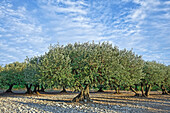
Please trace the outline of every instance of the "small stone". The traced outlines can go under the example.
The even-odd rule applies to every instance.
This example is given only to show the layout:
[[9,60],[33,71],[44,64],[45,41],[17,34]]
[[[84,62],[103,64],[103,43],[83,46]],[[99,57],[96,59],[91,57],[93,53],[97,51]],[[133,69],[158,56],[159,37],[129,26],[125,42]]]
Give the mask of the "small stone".
[[85,100],[84,98],[84,102],[87,102],[86,98]]

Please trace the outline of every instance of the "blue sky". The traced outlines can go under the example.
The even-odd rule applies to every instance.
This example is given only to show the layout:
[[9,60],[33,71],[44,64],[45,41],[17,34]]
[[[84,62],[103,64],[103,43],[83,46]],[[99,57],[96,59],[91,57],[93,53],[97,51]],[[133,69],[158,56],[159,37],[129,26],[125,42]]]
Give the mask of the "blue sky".
[[144,60],[149,61],[155,60],[166,65],[170,65],[170,0],[1,0],[0,3],[0,64],[5,64],[17,61],[23,62],[27,55],[29,57],[40,55],[48,51],[48,46],[51,44],[55,44],[58,42],[64,45],[68,43],[81,42],[92,41],[99,42],[108,41],[114,45],[118,46],[121,49],[126,48],[130,50],[132,48],[135,53],[142,55]]

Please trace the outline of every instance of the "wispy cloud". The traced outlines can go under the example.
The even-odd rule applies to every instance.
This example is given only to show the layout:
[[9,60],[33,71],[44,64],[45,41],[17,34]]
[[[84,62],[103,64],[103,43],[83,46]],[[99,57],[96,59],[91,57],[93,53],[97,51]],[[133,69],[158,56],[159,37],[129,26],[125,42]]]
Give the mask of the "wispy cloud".
[[[15,8],[11,3],[7,3],[6,1],[2,1],[1,3],[0,1],[0,35],[1,33],[0,42],[1,40],[0,46],[1,50],[0,53],[4,55],[0,55],[0,59],[5,59],[0,62],[3,64],[4,64],[8,62],[12,62],[18,60],[18,61],[22,61],[24,60],[26,56],[31,56],[39,54],[42,54],[44,51],[45,50],[43,46],[47,47],[46,41],[48,41],[48,39],[44,38],[41,25],[39,25],[35,22],[34,17],[32,17],[24,6],[19,6]],[[32,46],[35,48],[28,48]]]
[[142,55],[145,60],[155,60],[169,64],[170,60],[168,57],[169,55],[168,50],[170,43],[170,38],[169,40],[170,32],[169,33],[170,25],[170,6],[169,1],[157,0],[85,0],[87,1],[81,0],[77,1],[73,0],[42,0],[32,1],[28,3],[21,1],[18,4],[13,1],[6,1],[4,0],[0,2],[0,47],[2,47],[0,53],[8,56],[11,60],[5,61],[4,56],[0,56],[0,59],[3,59],[2,63],[7,63],[11,61],[15,61],[17,57],[19,61],[23,61],[26,56],[31,56],[41,54],[47,51],[48,44],[54,44],[60,41],[60,44],[64,44],[78,42],[93,41],[91,40],[100,41],[108,41],[114,45],[118,45],[121,49],[125,48],[129,49],[133,48],[134,51],[139,54]]
[[[48,17],[49,23],[43,25],[48,29],[44,30],[51,33],[50,36],[53,37],[52,40],[60,40],[61,42],[63,41],[67,43],[70,41],[82,41],[97,40],[101,37],[100,34],[104,27],[101,23],[98,23],[98,24],[92,21],[92,18],[89,17],[89,5],[83,1],[76,2],[70,1],[62,1],[58,2],[50,1],[52,2],[47,1],[47,3],[39,1],[39,7],[40,7],[42,12],[43,12],[44,17]],[[57,41],[52,41],[55,42]]]

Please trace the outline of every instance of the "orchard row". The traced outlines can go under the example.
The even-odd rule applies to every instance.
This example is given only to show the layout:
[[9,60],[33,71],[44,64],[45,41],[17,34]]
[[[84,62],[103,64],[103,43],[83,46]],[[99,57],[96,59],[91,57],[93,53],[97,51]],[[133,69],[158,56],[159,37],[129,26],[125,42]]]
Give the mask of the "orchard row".
[[137,97],[139,95],[133,86],[140,86],[141,91],[143,96],[149,96],[149,92],[153,86],[158,86],[162,90],[162,94],[168,94],[166,88],[170,89],[170,66],[165,66],[164,64],[158,63],[154,61],[144,61],[141,56],[137,55],[131,50],[127,50],[125,49],[121,50],[117,47],[105,42],[97,44],[93,42],[92,43],[86,42],[88,43],[81,43],[69,44],[65,46],[57,44],[49,47],[49,51],[43,55],[25,59],[25,62],[20,63],[16,62],[9,64],[5,65],[4,67],[0,67],[0,87],[9,86],[7,92],[11,92],[13,85],[25,85],[27,89],[27,93],[32,93],[31,87],[34,86],[34,90],[36,93],[39,86],[44,87],[44,86],[57,87],[63,87],[63,91],[65,91],[65,88],[80,89],[81,91],[79,95],[72,100],[75,101],[90,101],[89,94],[89,88],[98,87],[100,92],[104,88],[108,88],[115,89],[116,93],[119,93],[120,87],[128,88],[134,92]]

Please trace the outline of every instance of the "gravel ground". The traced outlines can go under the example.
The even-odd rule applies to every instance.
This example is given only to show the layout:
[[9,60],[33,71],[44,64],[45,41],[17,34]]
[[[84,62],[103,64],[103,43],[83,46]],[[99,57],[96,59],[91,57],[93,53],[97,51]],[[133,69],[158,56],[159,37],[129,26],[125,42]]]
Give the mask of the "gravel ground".
[[0,113],[58,113],[56,112],[63,113],[82,113],[86,112],[91,113],[91,112],[98,113],[141,113],[152,113],[156,112],[163,113],[170,113],[170,96],[168,95],[159,95],[159,94],[151,96],[148,98],[137,97],[133,97],[133,93],[127,92],[120,95],[113,94],[113,93],[106,92],[104,93],[91,93],[90,95],[93,101],[92,103],[73,103],[72,104],[71,99],[77,95],[77,93],[54,94],[42,94],[38,96],[36,95],[11,94],[7,94],[3,95],[0,96]]

